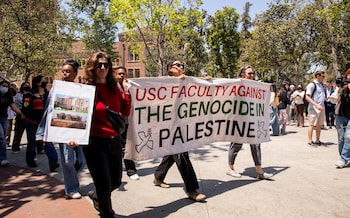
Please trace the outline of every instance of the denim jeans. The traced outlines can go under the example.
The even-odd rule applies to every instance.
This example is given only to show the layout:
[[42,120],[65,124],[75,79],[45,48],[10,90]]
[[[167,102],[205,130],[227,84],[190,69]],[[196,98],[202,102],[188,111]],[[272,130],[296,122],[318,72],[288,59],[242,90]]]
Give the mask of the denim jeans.
[[272,135],[277,136],[279,135],[279,126],[278,111],[278,107],[274,108],[270,106],[270,125],[272,129]]
[[6,133],[8,126],[9,122],[8,122],[7,118],[0,118],[0,162],[4,160],[7,160],[6,145],[7,147],[5,136],[6,138]]
[[65,192],[67,194],[71,193],[75,193],[79,191],[79,181],[78,174],[80,170],[84,168],[85,164],[85,160],[83,152],[82,147],[71,147],[69,146],[65,143],[59,143],[60,154],[61,160],[62,169],[64,178]]
[[46,144],[45,142],[44,150],[46,155],[47,155],[49,163],[49,166],[51,166],[56,163],[58,162],[58,155],[53,143],[49,142],[47,142]]
[[337,115],[336,118],[336,125],[338,136],[338,147],[341,158],[345,163],[350,160],[350,119],[342,116]]

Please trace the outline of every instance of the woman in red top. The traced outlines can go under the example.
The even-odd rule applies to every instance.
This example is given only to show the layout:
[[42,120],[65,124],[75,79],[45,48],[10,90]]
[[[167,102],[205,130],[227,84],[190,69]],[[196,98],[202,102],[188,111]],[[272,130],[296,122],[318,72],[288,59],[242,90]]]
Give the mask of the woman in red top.
[[89,145],[83,149],[85,155],[86,161],[96,188],[96,192],[89,192],[89,196],[94,202],[95,209],[99,211],[101,217],[113,217],[114,213],[111,202],[111,192],[119,187],[121,183],[122,173],[122,145],[121,138],[114,129],[110,121],[108,120],[106,107],[101,98],[109,105],[110,109],[120,113],[125,116],[130,116],[131,100],[128,90],[128,86],[124,87],[124,96],[122,91],[117,84],[113,72],[111,58],[105,52],[97,52],[92,55],[87,62],[85,70],[85,80],[88,84],[96,86],[96,91],[94,115],[93,114]]

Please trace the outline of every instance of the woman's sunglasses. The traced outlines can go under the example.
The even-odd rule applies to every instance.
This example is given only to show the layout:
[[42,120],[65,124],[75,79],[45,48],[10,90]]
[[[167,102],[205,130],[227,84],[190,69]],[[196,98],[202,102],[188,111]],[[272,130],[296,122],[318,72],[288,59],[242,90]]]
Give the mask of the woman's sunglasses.
[[184,64],[177,63],[173,63],[175,64],[172,64],[172,66],[176,66],[183,69],[184,68]]
[[98,63],[97,68],[102,68],[103,65],[104,67],[105,68],[109,68],[109,64],[107,63]]

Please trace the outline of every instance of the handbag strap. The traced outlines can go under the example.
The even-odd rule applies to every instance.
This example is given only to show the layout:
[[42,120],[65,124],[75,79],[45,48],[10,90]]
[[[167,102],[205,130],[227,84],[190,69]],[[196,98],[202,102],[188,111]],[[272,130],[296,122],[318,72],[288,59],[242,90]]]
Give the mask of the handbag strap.
[[100,99],[107,109],[109,108],[109,106],[102,97],[97,90],[96,88],[97,97],[100,98]]

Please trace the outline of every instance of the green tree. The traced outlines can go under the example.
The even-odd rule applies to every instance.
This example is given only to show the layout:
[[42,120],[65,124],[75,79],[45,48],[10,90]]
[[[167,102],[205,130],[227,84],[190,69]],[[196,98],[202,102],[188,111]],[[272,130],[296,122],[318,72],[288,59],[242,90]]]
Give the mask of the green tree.
[[234,77],[236,74],[237,66],[237,62],[239,57],[240,39],[240,35],[238,31],[239,15],[234,8],[224,7],[222,11],[217,11],[214,16],[211,20],[211,24],[207,32],[207,41],[210,51],[210,59],[208,71],[213,75],[227,77]]
[[239,65],[242,66],[249,64],[247,61],[248,61],[248,58],[246,53],[247,49],[245,48],[249,47],[249,40],[251,37],[250,29],[252,28],[252,23],[251,18],[249,15],[250,8],[252,5],[251,3],[247,2],[244,7],[244,11],[242,15],[241,16],[241,20],[242,28],[240,34],[240,50]]
[[78,26],[78,31],[81,35],[81,39],[85,44],[88,49],[95,51],[103,51],[107,53],[113,57],[113,58],[117,58],[118,55],[113,46],[116,41],[116,35],[118,28],[115,22],[111,19],[109,10],[109,6],[110,0],[94,0],[90,1],[80,0],[72,0],[68,3],[69,7],[70,5],[72,18]]
[[199,73],[204,69],[208,62],[208,53],[205,47],[205,37],[204,39],[205,33],[206,24],[205,22],[207,15],[205,11],[200,12],[199,10],[195,10],[187,9],[183,8],[183,9],[188,21],[188,24],[184,30],[182,38],[183,37],[185,44],[183,45],[184,49],[184,55],[183,59],[186,66],[185,69],[186,75],[193,76],[203,76]]
[[349,28],[350,28],[349,1],[345,0],[341,1],[326,1],[320,0],[312,1],[290,0],[276,0],[269,4],[269,9],[263,13],[257,16],[253,23],[255,28],[252,32],[252,36],[244,45],[244,54],[245,60],[255,66],[261,74],[260,77],[267,80],[278,81],[286,80],[295,83],[303,83],[311,72],[310,69],[320,66],[327,69],[329,79],[333,78],[338,74],[340,69],[345,71],[348,66],[349,60]]
[[[190,33],[186,36],[186,28],[192,26],[186,15],[187,9],[181,7],[179,0],[137,0],[133,1],[123,0],[112,0],[110,5],[111,15],[115,22],[122,24],[127,35],[126,41],[130,44],[142,42],[143,46],[146,51],[147,56],[147,60],[145,60],[147,70],[157,70],[157,72],[152,72],[147,75],[154,76],[156,75],[161,76],[167,73],[166,65],[169,60],[178,59],[183,59],[184,53],[185,45],[193,46],[192,43],[186,41],[186,37],[193,35]],[[202,4],[200,0],[188,0],[187,2],[189,10],[194,14],[196,18],[201,18],[198,14],[198,6]]]
[[250,16],[249,15],[250,8],[253,4],[249,3],[251,2],[246,2],[245,6],[244,7],[244,11],[241,17],[242,28],[241,33],[241,37],[242,39],[246,39],[250,38],[250,29],[252,26],[252,21]]
[[61,17],[60,9],[56,1],[40,1],[40,5],[37,1],[27,1],[29,0],[15,1],[8,0],[0,2],[0,13],[2,17],[0,28],[0,55],[1,63],[0,70],[9,71],[7,77],[14,80],[21,79],[26,82],[31,74],[46,74],[56,72],[57,60],[57,55],[67,48],[66,41],[64,35],[60,34],[60,29],[63,17]]
[[318,34],[310,23],[315,23],[316,19],[314,15],[311,11],[314,11],[313,6],[305,7],[305,5],[294,4],[277,0],[276,2],[269,5],[269,9],[257,17],[254,22],[255,28],[252,34],[252,38],[246,43],[250,45],[247,49],[247,57],[249,57],[249,62],[262,74],[258,76],[264,80],[271,80],[278,83],[285,80],[291,82],[295,82],[299,84],[310,68],[316,45],[315,40],[318,36]]
[[317,15],[319,19],[323,21],[324,25],[320,26],[316,26],[318,31],[320,32],[320,42],[318,48],[320,52],[319,59],[326,63],[326,66],[328,66],[330,75],[328,76],[333,78],[340,75],[339,69],[345,71],[350,59],[348,53],[350,52],[349,47],[349,31],[350,23],[349,8],[350,4],[348,0],[342,1],[330,1],[318,0],[313,3],[318,6],[318,11]]

